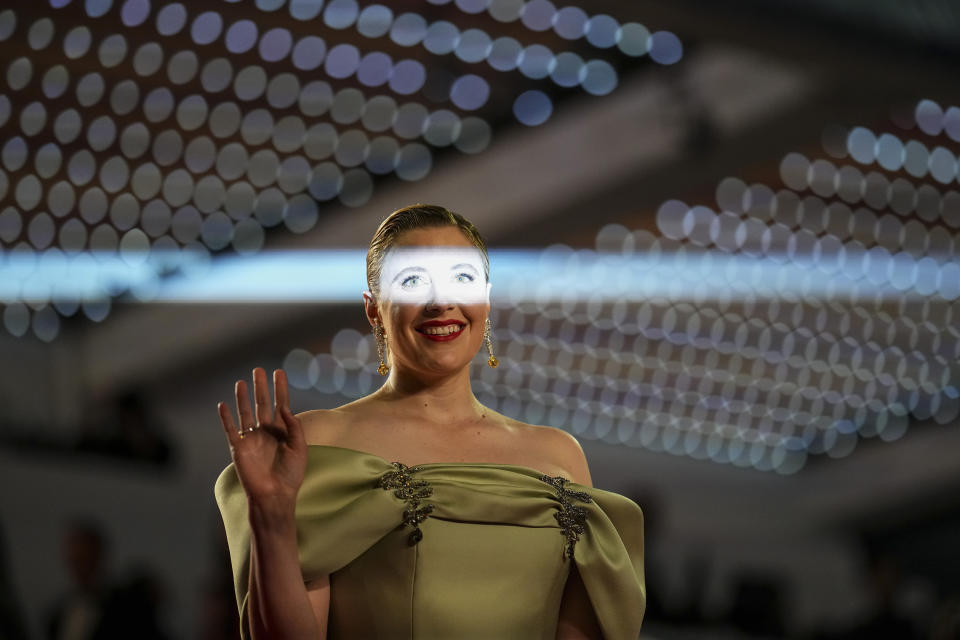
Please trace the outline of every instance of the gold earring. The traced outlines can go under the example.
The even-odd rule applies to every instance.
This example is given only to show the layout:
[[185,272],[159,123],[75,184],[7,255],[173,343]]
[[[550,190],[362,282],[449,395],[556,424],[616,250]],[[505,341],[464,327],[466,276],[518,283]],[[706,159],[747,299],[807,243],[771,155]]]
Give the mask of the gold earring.
[[386,344],[385,332],[381,324],[378,323],[374,325],[374,332],[379,359],[378,373],[382,376],[386,376],[389,371],[389,367],[385,364]]
[[485,324],[484,337],[489,356],[488,359],[488,365],[492,368],[496,368],[499,363],[498,359],[493,354],[491,338],[491,324],[489,318],[487,318]]

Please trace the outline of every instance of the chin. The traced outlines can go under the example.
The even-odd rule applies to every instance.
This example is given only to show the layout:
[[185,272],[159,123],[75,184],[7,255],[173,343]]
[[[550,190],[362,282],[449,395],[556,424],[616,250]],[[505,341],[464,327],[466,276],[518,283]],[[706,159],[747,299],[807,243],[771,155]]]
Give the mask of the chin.
[[417,369],[434,374],[449,375],[457,372],[470,365],[472,358],[466,358],[461,354],[420,354],[423,356],[417,360],[418,364]]

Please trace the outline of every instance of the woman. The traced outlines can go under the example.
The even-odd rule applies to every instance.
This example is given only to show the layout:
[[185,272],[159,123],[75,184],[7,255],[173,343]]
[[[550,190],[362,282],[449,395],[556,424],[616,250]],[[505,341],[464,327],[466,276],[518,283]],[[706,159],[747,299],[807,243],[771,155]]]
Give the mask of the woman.
[[217,480],[216,495],[227,530],[244,638],[581,638],[632,639],[637,637],[645,603],[642,562],[642,514],[635,504],[622,496],[592,488],[587,462],[577,441],[562,430],[520,423],[481,405],[470,391],[469,363],[486,342],[490,366],[497,366],[489,336],[489,264],[484,242],[471,222],[438,206],[415,205],[393,212],[379,227],[368,250],[364,310],[377,338],[381,373],[390,375],[378,391],[336,409],[291,414],[284,372],[275,370],[273,408],[264,369],[253,369],[255,408],[251,409],[245,382],[236,382],[239,426],[224,402],[217,405],[233,460]]

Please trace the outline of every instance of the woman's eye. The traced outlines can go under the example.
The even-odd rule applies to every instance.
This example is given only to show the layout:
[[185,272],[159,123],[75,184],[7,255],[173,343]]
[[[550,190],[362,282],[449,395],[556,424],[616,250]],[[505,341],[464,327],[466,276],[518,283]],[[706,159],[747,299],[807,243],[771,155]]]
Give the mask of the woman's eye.
[[410,275],[403,279],[401,283],[401,286],[406,289],[414,288],[422,284],[422,277],[419,275]]
[[474,281],[474,277],[468,273],[465,272],[457,274],[454,278],[454,280],[459,283],[469,283]]

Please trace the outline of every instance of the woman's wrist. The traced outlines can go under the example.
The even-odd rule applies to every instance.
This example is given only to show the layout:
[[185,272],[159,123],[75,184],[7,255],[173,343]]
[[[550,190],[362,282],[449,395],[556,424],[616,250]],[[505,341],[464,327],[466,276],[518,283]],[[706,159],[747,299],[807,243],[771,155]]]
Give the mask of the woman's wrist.
[[248,508],[248,517],[251,528],[254,532],[265,533],[275,533],[282,534],[295,532],[295,502],[272,499],[269,500],[250,500]]

